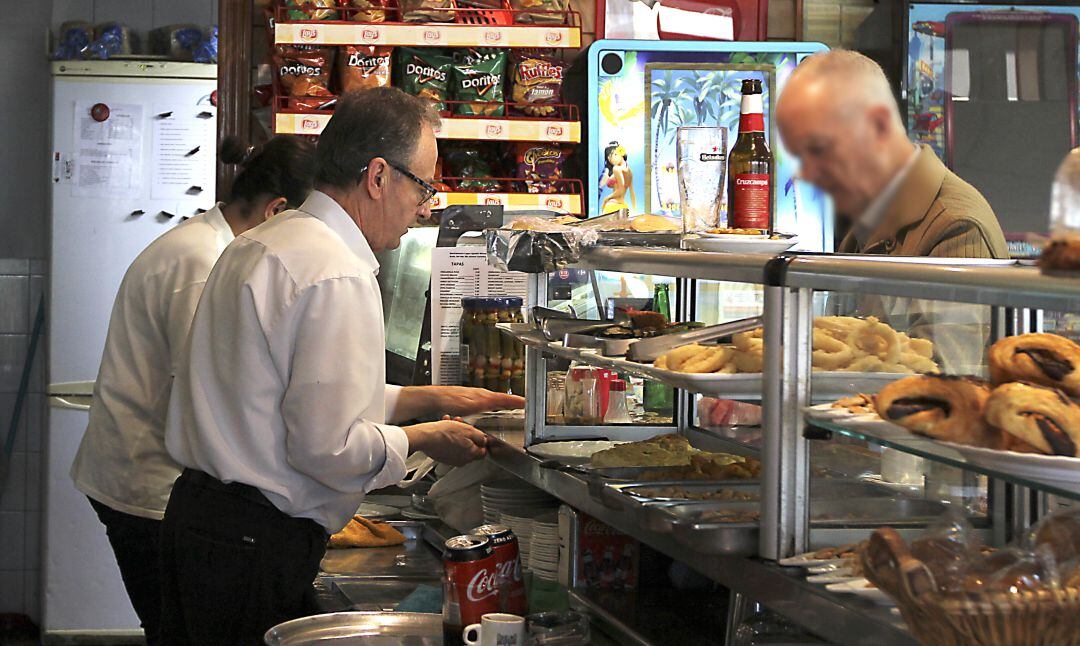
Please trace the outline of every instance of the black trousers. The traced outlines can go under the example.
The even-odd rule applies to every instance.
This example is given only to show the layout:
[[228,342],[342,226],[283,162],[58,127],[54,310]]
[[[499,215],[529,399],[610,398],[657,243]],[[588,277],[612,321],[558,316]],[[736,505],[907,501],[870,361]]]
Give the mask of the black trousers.
[[161,591],[160,570],[161,521],[137,516],[116,510],[89,497],[90,504],[105,527],[109,541],[114,553],[126,591],[142,626],[148,645],[154,646],[160,643]]
[[162,643],[170,645],[227,646],[263,644],[263,634],[277,623],[317,613],[313,583],[326,548],[328,533],[315,521],[290,517],[273,506],[257,489],[238,483],[225,484],[202,472],[186,469],[176,481],[166,510],[162,530]]

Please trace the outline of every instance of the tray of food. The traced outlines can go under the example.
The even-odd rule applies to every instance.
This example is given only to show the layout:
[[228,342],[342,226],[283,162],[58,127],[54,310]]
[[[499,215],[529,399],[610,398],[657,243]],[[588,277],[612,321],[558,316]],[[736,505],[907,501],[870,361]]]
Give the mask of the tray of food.
[[639,507],[652,503],[715,502],[758,501],[760,494],[760,484],[741,481],[715,482],[662,481],[650,483],[634,482],[626,483],[606,482],[601,495],[602,501],[612,508],[623,509]]
[[[815,399],[832,398],[862,392],[872,392],[907,374],[938,372],[938,365],[933,359],[935,350],[932,341],[909,337],[873,317],[864,318],[825,316],[814,319],[812,363],[814,370],[811,381]],[[658,357],[651,366],[653,376],[673,385],[707,394],[724,395],[761,394],[764,356],[763,329],[758,328],[733,335],[731,344],[690,344],[678,347]]]
[[809,407],[804,413],[809,420],[822,420],[881,437],[899,440],[916,435],[956,453],[969,463],[996,472],[1043,482],[1071,491],[1080,491],[1080,406],[1074,398],[1080,397],[1080,345],[1054,334],[1035,333],[1002,338],[989,349],[990,382],[973,376],[928,374],[904,377],[885,386],[871,399],[873,412],[860,412],[869,407],[850,401],[837,401],[833,405]]
[[683,238],[683,245],[688,249],[707,252],[736,253],[780,254],[799,243],[798,237],[792,234],[778,233],[769,234],[759,229],[712,229],[695,235],[688,235]]
[[756,503],[689,504],[668,506],[664,511],[673,517],[671,525],[673,536],[677,541],[698,552],[705,554],[721,554],[735,556],[752,556],[758,552],[759,526],[759,511]]
[[630,246],[679,248],[681,240],[681,222],[676,219],[654,214],[643,214],[631,217],[625,208],[605,215],[585,220],[573,225],[576,228],[586,228],[596,231],[598,235],[596,244],[607,246]]

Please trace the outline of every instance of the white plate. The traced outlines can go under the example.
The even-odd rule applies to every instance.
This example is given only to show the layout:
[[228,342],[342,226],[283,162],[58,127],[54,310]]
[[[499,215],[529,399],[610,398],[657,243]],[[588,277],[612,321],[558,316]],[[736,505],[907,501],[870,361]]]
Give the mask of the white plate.
[[527,448],[528,452],[543,459],[553,459],[565,464],[584,464],[588,462],[593,454],[599,451],[608,449],[625,442],[619,442],[603,440],[577,440],[573,441],[559,441],[538,443]]
[[794,236],[771,239],[764,236],[724,234],[701,234],[702,238],[687,236],[682,239],[685,247],[692,250],[708,252],[760,254],[777,254],[786,251],[798,243],[798,238]]
[[402,517],[411,520],[438,520],[441,518],[437,515],[424,512],[410,508],[401,510]]
[[879,589],[874,587],[866,587],[870,582],[864,578],[859,578],[854,580],[845,582],[829,584],[826,587],[827,590],[834,592],[853,594],[867,599],[881,605],[887,605],[892,606],[896,604],[889,596]]
[[819,574],[832,573],[841,570],[846,570],[848,566],[847,559],[831,559],[827,560],[824,560],[815,565],[807,567],[807,572],[811,574]]
[[984,467],[1020,477],[1050,483],[1055,486],[1075,492],[1080,492],[1080,458],[1004,451],[968,446],[940,441],[938,443],[953,449],[962,454],[968,461]]
[[[761,373],[713,374],[684,373],[656,368],[650,365],[637,364],[623,359],[616,359],[612,363],[632,365],[638,372],[658,378],[671,385],[686,390],[712,396],[735,398],[742,396],[760,398],[763,390],[763,381]],[[817,371],[811,375],[812,398],[817,401],[832,400],[862,392],[877,392],[886,385],[898,379],[912,375],[901,373],[858,372],[835,371]]]
[[805,567],[809,568],[827,565],[834,565],[843,561],[843,559],[833,559],[816,558],[813,556],[816,551],[809,552],[779,560],[779,565],[789,567]]
[[401,511],[399,508],[390,506],[363,502],[356,511],[356,514],[370,520],[382,520],[395,517],[401,515]]
[[833,421],[856,416],[845,408],[839,407],[834,407],[832,403],[823,403],[815,405],[804,407],[803,411],[806,418],[810,420],[827,421]]
[[850,570],[839,570],[835,572],[808,576],[806,580],[809,582],[819,584],[828,584],[841,583],[856,580],[863,578],[852,574]]

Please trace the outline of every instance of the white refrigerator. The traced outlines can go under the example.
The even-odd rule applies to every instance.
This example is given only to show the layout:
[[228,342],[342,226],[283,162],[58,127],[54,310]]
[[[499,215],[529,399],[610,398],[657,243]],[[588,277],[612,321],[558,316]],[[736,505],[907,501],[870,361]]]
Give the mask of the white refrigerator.
[[129,263],[154,239],[185,219],[213,206],[215,189],[216,65],[158,61],[54,62],[52,75],[51,267],[49,276],[48,345],[49,406],[44,459],[45,500],[42,555],[42,616],[44,634],[51,639],[92,633],[102,637],[139,631],[138,621],[127,598],[105,532],[85,497],[75,489],[68,473],[87,424],[90,397],[99,366],[114,297]]

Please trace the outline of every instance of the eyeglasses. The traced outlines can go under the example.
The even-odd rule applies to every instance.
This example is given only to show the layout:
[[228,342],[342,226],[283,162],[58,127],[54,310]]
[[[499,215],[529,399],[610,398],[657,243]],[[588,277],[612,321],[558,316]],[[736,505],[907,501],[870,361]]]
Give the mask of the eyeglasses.
[[[417,204],[418,209],[428,203],[436,196],[438,189],[414,174],[402,166],[392,161],[383,159],[389,166],[420,186],[423,191],[422,197]],[[369,166],[365,166],[360,171],[361,176],[368,170]]]

